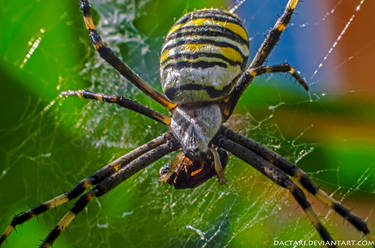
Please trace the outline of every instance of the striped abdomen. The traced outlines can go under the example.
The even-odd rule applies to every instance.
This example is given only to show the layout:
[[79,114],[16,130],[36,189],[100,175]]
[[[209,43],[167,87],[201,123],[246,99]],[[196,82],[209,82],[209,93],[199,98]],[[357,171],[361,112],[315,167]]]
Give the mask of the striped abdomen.
[[231,90],[235,81],[245,68],[249,53],[249,48],[247,32],[242,25],[240,19],[232,13],[216,9],[203,9],[186,14],[176,22],[167,35],[162,48],[160,61],[161,65],[161,82],[163,90],[169,99],[176,103],[189,103],[215,101],[224,98]]

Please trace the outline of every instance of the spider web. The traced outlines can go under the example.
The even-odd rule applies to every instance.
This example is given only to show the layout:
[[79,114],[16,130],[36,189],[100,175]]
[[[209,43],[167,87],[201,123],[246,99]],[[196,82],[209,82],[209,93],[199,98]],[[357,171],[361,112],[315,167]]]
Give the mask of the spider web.
[[[251,243],[255,247],[271,247],[275,240],[320,240],[318,235],[289,194],[272,183],[249,166],[232,156],[226,171],[227,185],[221,187],[213,178],[197,189],[177,190],[158,181],[158,169],[173,158],[173,153],[139,173],[109,193],[90,204],[57,241],[55,247],[118,247],[244,247]],[[0,219],[1,223],[7,223],[13,215],[70,189],[79,181],[110,161],[166,131],[165,127],[135,113],[106,104],[78,99],[62,99],[56,98],[48,103],[30,101],[16,127],[2,131],[1,136],[4,140],[19,134],[16,139],[10,140],[9,148],[5,153],[0,182],[3,187],[12,187],[16,193],[10,195],[4,190],[0,190],[4,215]],[[237,111],[229,123],[233,128],[265,145],[305,169],[316,183],[334,194],[336,200],[357,199],[362,195],[370,197],[375,188],[373,182],[374,157],[370,155],[368,160],[357,156],[358,163],[364,163],[349,183],[343,180],[343,160],[338,160],[337,166],[328,168],[320,165],[307,166],[320,150],[320,143],[308,136],[317,126],[306,121],[296,130],[287,129],[280,119],[285,116],[295,122],[299,122],[299,114],[302,109],[313,115],[316,106],[326,106],[326,98],[333,95],[337,97],[373,89],[357,89],[331,93],[332,85],[326,83],[328,70],[334,69],[339,74],[343,64],[351,64],[354,58],[360,60],[365,51],[359,47],[354,54],[332,62],[341,40],[349,38],[355,34],[350,32],[351,25],[366,7],[367,1],[353,1],[353,11],[344,22],[339,33],[330,34],[333,38],[319,50],[318,59],[307,66],[287,61],[298,67],[312,88],[310,95],[302,92],[289,76],[277,75],[265,76],[255,81],[241,101]],[[160,90],[158,83],[158,57],[163,38],[159,33],[163,25],[155,23],[144,28],[139,20],[150,15],[157,16],[159,1],[146,0],[136,1],[105,0],[92,2],[95,8],[94,18],[98,23],[97,27],[105,42],[147,81]],[[82,27],[79,41],[84,48],[84,67],[71,69],[71,74],[79,72],[84,81],[80,86],[94,91],[125,96],[139,101],[158,110],[164,111],[123,79],[106,64],[90,49],[85,32]],[[5,247],[30,246],[30,243],[16,243],[23,237],[31,236],[32,245],[36,246],[39,239],[44,238],[48,232],[73,204],[68,204],[43,215],[34,221],[19,228],[20,232],[12,234]],[[330,18],[336,18],[336,10],[342,4],[343,0],[336,0],[334,5],[323,8],[312,19],[296,14],[286,32],[298,32],[305,36],[317,30],[326,30]],[[342,220],[326,208],[311,199],[315,208],[336,239],[361,239],[360,234],[347,224],[342,227]],[[373,198],[362,204],[349,203],[362,218],[369,219],[370,228],[374,229]],[[252,57],[282,9],[273,14],[272,23],[264,25],[264,32],[249,33],[251,38]],[[58,79],[57,90],[76,89],[74,78],[66,73]],[[276,60],[277,54],[293,48],[282,40],[267,61],[268,65],[286,62]],[[267,0],[263,5],[242,17],[247,22],[255,22],[266,5],[272,5],[274,0]],[[19,63],[23,67],[32,61],[32,54],[44,37],[36,35],[37,44],[31,43],[32,53]],[[237,1],[239,11],[252,1]],[[183,9],[194,9],[195,3],[187,1]],[[324,112],[334,119],[336,111],[329,109]],[[295,47],[301,52],[303,46],[297,40]],[[372,153],[374,145],[369,144],[366,148]],[[306,1],[297,7],[304,8]]]

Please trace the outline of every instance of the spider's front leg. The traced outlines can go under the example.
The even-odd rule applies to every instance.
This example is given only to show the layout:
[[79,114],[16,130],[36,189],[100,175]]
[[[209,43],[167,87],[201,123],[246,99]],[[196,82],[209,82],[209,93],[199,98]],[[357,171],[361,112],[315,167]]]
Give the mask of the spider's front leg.
[[288,190],[303,210],[321,237],[326,243],[329,248],[336,248],[335,242],[330,235],[327,230],[320,221],[318,217],[314,211],[310,203],[307,199],[303,191],[283,172],[271,163],[258,155],[249,149],[231,140],[226,137],[219,134],[219,135],[215,137],[214,143],[220,147],[224,149],[233,154],[253,167],[259,171],[278,185]]
[[0,245],[5,241],[15,227],[29,220],[34,217],[39,215],[49,210],[57,207],[79,196],[86,190],[91,186],[99,183],[109,176],[115,173],[135,159],[167,142],[171,136],[168,134],[164,134],[141,146],[115,160],[97,171],[90,176],[82,180],[76,185],[68,192],[64,193],[29,210],[19,214],[14,217],[0,238]]
[[350,223],[354,227],[361,232],[372,242],[375,248],[375,237],[371,234],[366,222],[354,214],[348,209],[345,207],[338,201],[334,199],[313,183],[310,177],[301,169],[280,155],[249,138],[241,135],[228,128],[223,126],[219,132],[231,140],[249,149],[267,160],[288,175],[294,177],[297,182],[312,195],[337,213]]
[[119,170],[115,173],[107,177],[102,181],[96,185],[96,187],[78,199],[73,208],[68,212],[64,216],[46,238],[40,247],[42,248],[46,248],[50,247],[57,238],[68,226],[74,219],[95,197],[99,197],[105,194],[118,185],[122,182],[129,178],[142,169],[143,169],[164,156],[178,149],[179,145],[173,137],[169,135],[169,140],[165,143],[160,145],[138,157],[124,167]]

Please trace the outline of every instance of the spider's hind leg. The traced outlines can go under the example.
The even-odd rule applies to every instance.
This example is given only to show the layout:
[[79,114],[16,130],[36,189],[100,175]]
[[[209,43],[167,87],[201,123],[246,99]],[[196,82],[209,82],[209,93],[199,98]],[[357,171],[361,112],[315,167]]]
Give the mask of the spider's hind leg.
[[[277,43],[280,39],[281,35],[286,28],[292,17],[294,11],[296,7],[300,0],[289,0],[282,15],[278,19],[258,50],[252,61],[250,65],[244,73],[240,77],[231,93],[224,101],[226,104],[224,112],[226,119],[229,118],[243,93],[252,81],[255,78],[250,75],[251,71],[258,68],[262,66],[265,61]],[[297,80],[297,81],[301,83],[301,81],[295,77],[296,73],[291,73]],[[306,89],[307,84],[302,84]]]
[[280,64],[282,65],[266,66],[262,66],[254,68],[251,68],[249,71],[250,76],[253,77],[268,73],[276,73],[281,72],[288,73],[297,80],[298,83],[307,91],[309,88],[307,84],[304,79],[300,76],[292,66],[288,64]]
[[289,0],[283,13],[278,19],[270,31],[257,52],[251,63],[249,68],[253,68],[261,66],[265,61],[271,52],[274,47],[280,39],[281,35],[284,31],[289,23],[296,7],[300,0]]
[[164,107],[170,111],[173,111],[177,105],[169,100],[164,96],[154,89],[149,85],[142,79],[125,63],[121,59],[115,55],[111,49],[105,46],[100,36],[97,32],[94,24],[90,14],[90,6],[88,0],[79,0],[81,10],[83,15],[84,21],[93,45],[98,52],[101,57],[106,61],[124,77],[130,81],[134,85],[147,95]]
[[170,125],[171,119],[167,116],[158,112],[139,103],[135,101],[122,96],[111,95],[107,95],[86,90],[82,90],[74,91],[68,90],[70,91],[61,92],[60,95],[62,97],[66,97],[75,96],[93,100],[101,101],[110,103],[114,103],[122,107],[132,110],[150,118],[168,126]]

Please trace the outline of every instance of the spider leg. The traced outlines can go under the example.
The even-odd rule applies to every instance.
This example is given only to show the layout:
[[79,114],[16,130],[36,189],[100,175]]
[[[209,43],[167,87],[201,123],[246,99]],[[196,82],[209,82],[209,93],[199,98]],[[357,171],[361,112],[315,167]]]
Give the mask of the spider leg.
[[98,33],[97,34],[96,28],[90,15],[90,8],[88,0],[79,0],[80,7],[82,11],[85,24],[87,29],[88,29],[91,40],[95,48],[103,59],[106,61],[123,76],[143,92],[150,97],[167,109],[171,111],[176,107],[176,104],[171,102],[164,96],[155,90],[136,74],[130,67],[114,54],[112,50],[104,45],[102,40]]
[[163,144],[166,143],[170,136],[169,134],[164,134],[120,157],[104,167],[100,169],[90,176],[82,180],[76,185],[75,185],[71,191],[62,194],[50,200],[45,202],[40,205],[20,214],[16,215],[8,226],[5,231],[0,238],[0,245],[2,244],[16,226],[21,224],[36,216],[41,214],[47,211],[47,210],[55,208],[79,196],[87,189],[91,186],[97,184],[102,181],[109,176],[118,171],[130,162],[138,157]]
[[138,157],[115,173],[107,177],[102,181],[96,185],[96,187],[79,198],[71,210],[65,214],[61,220],[57,224],[53,230],[48,235],[40,247],[45,248],[50,247],[57,238],[68,226],[81,211],[86,207],[88,203],[96,197],[102,196],[122,182],[132,176],[140,170],[146,167],[159,159],[164,156],[172,152],[177,150],[179,146],[175,140],[171,137],[169,141],[154,148],[145,153]]
[[326,243],[328,247],[336,247],[335,242],[330,235],[327,230],[320,221],[318,217],[312,208],[311,203],[307,200],[303,191],[283,172],[268,161],[258,155],[249,149],[231,140],[226,137],[219,134],[215,139],[215,144],[221,147],[230,152],[242,160],[246,162],[259,171],[274,182],[280,186],[287,189],[292,195],[303,210],[321,237]]
[[293,67],[288,64],[280,64],[282,65],[266,66],[262,66],[249,69],[248,73],[249,73],[251,77],[255,77],[264,74],[268,73],[272,73],[283,72],[291,74],[303,88],[307,91],[309,88],[307,84],[295,70]]
[[132,110],[150,118],[168,126],[170,125],[171,118],[167,116],[158,112],[139,103],[135,101],[122,96],[110,95],[106,95],[101,93],[97,93],[86,90],[71,91],[60,92],[60,96],[64,97],[73,96],[82,97],[88,99],[101,101],[105,102],[118,104],[120,106]]
[[249,68],[253,68],[261,66],[265,61],[274,47],[280,39],[281,35],[286,28],[290,21],[294,11],[296,7],[300,0],[289,0],[283,13],[278,19],[272,29],[268,34],[251,63]]
[[254,69],[261,66],[269,55],[279,40],[282,33],[286,28],[299,1],[300,0],[289,0],[283,13],[278,19],[275,24],[271,31],[270,31],[257,52],[250,65],[245,72],[241,75],[229,96],[223,100],[225,105],[224,112],[226,119],[230,117],[238,101],[243,93],[254,78],[250,73],[251,69]]
[[261,156],[270,162],[288,175],[294,177],[301,186],[314,196],[320,201],[328,206],[354,226],[357,230],[363,233],[370,241],[375,242],[375,238],[371,233],[366,223],[359,217],[353,214],[338,201],[329,196],[329,195],[314,184],[310,178],[305,172],[283,157],[275,152],[265,147],[253,140],[249,138],[239,134],[235,132],[229,128],[222,126],[221,133],[231,140],[251,150],[255,153]]
[[215,169],[218,179],[219,184],[223,184],[222,185],[226,183],[226,180],[224,174],[224,169],[222,165],[220,160],[220,156],[217,150],[211,147],[210,150],[212,152],[214,159]]

